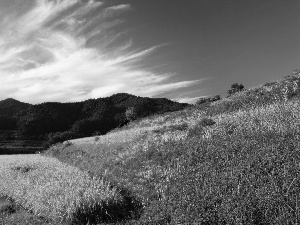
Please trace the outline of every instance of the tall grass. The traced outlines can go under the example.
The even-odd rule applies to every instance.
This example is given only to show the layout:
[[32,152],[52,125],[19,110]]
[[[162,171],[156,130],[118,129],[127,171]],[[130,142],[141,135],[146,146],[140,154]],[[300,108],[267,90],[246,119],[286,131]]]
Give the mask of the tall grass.
[[52,219],[58,222],[67,221],[82,224],[110,221],[117,221],[125,218],[122,214],[123,203],[124,199],[120,193],[107,182],[102,179],[92,177],[86,172],[81,171],[75,167],[66,165],[53,158],[48,158],[37,155],[16,155],[12,156],[0,156],[0,194],[11,197],[17,203],[38,216]]
[[276,102],[287,101],[293,98],[299,98],[300,88],[300,74],[292,76],[288,76],[278,81],[268,83],[255,87],[249,89],[235,94],[229,98],[225,98],[220,101],[213,102],[209,107],[204,108],[205,113],[211,116],[223,113],[228,113],[233,112],[240,109],[246,109],[250,107],[257,107],[275,103]]
[[[177,145],[184,153],[178,159],[170,186],[171,190],[168,198],[169,210],[175,224],[182,223],[233,224],[297,224],[299,220],[299,181],[298,176],[300,155],[299,150],[300,144],[299,139],[300,111],[298,102],[279,104],[263,108],[258,108],[252,111],[242,111],[233,115],[220,115],[216,126],[210,130],[210,138],[202,139],[195,137],[188,139],[182,144]],[[229,126],[235,125],[234,132],[228,133]],[[166,204],[163,200],[160,204]]]
[[137,223],[172,224],[299,224],[300,216],[299,212],[300,184],[299,176],[300,166],[300,123],[299,76],[290,76],[280,81],[253,88],[217,102],[211,104],[203,109],[196,108],[152,117],[139,121],[123,130],[117,130],[105,136],[81,140],[71,141],[73,144],[67,147],[61,146],[52,147],[47,153],[56,157],[60,160],[76,166],[93,174],[97,174],[112,182],[114,186],[120,187],[132,194],[132,199],[136,200],[136,205],[142,204],[143,212]]

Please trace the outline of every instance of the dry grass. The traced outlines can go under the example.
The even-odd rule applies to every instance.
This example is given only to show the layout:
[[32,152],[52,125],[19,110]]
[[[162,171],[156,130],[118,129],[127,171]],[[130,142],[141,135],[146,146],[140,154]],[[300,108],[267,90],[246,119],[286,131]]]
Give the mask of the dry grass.
[[[106,188],[108,199],[128,199],[122,202],[131,211],[124,211],[125,214],[135,214],[136,221],[131,224],[254,224],[299,224],[300,218],[299,208],[300,188],[299,172],[300,168],[300,123],[299,76],[291,76],[279,81],[253,88],[217,102],[203,108],[190,108],[183,111],[154,116],[138,121],[122,129],[118,129],[104,136],[73,140],[68,143],[52,146],[46,154],[57,158],[62,161],[102,178],[96,182],[105,184],[109,181],[117,189]],[[22,183],[26,181],[25,177],[38,172],[39,165],[31,163],[9,173],[22,178]],[[78,172],[65,172],[67,180],[70,179],[91,185],[92,181],[84,181],[89,176],[84,172],[75,170]],[[66,186],[67,191],[60,198],[69,200],[67,196],[72,196]],[[51,171],[48,177],[56,173],[51,166],[41,171]],[[64,176],[53,175],[59,184]],[[23,191],[32,183],[28,183],[19,189]],[[89,205],[93,198],[87,198],[85,204]],[[63,218],[59,213],[64,211],[57,210],[58,218]],[[51,188],[49,193],[55,192],[57,188]],[[48,163],[53,162],[49,159],[45,159]],[[36,193],[41,193],[37,188]],[[41,183],[46,187],[46,183]]]
[[[105,213],[110,214],[109,209],[121,205],[122,197],[115,188],[111,188],[110,184],[101,179],[92,177],[86,172],[81,171],[75,167],[66,165],[53,158],[49,158],[38,155],[14,155],[12,156],[0,156],[0,193],[13,199],[18,204],[22,206],[36,215],[41,217],[52,218],[58,221],[71,221],[108,220],[109,215],[101,215]],[[111,217],[115,216],[112,213]]]

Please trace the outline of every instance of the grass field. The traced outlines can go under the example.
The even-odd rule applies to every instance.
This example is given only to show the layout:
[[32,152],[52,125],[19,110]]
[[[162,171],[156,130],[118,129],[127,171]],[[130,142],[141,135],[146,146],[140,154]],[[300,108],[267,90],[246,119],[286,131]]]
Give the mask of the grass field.
[[21,138],[17,131],[13,130],[0,130],[0,155],[21,154],[33,154],[36,152],[43,150],[43,141],[39,140],[27,140],[23,138]]
[[66,165],[53,158],[49,158],[38,155],[13,155],[11,156],[0,156],[0,177],[1,181],[0,186],[0,192],[2,197],[7,196],[14,201],[15,205],[21,206],[28,211],[40,218],[48,218],[52,223],[70,222],[84,224],[95,221],[99,222],[115,220],[122,216],[120,212],[124,206],[124,199],[121,193],[107,182],[102,179],[96,178],[72,166]]
[[[87,218],[91,217],[90,224],[108,223],[139,224],[254,224],[287,225],[300,223],[300,181],[299,177],[300,165],[300,79],[299,75],[285,77],[281,80],[252,88],[208,105],[202,105],[177,112],[154,116],[133,122],[124,128],[115,130],[106,135],[68,141],[54,146],[44,153],[47,157],[31,156],[26,160],[17,161],[18,157],[2,158],[1,175],[8,183],[0,187],[0,193],[10,196],[38,216],[55,218],[59,221],[80,221],[79,224],[88,224]],[[111,209],[109,218],[105,217],[105,210],[93,210],[94,204],[102,205],[107,201],[106,208]]]

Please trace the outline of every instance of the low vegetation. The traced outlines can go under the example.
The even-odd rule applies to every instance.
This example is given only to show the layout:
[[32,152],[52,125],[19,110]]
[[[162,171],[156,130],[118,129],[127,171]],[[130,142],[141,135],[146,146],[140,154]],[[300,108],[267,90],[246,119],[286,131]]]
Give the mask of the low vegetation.
[[128,208],[126,200],[127,196],[102,178],[95,177],[72,166],[68,166],[53,158],[48,158],[37,155],[20,156],[16,155],[12,156],[0,156],[0,181],[0,192],[2,196],[8,196],[13,199],[16,205],[20,205],[28,211],[40,218],[46,218],[54,224],[65,222],[81,224],[105,222],[123,220],[132,216]]
[[[116,129],[105,135],[98,135],[87,138],[77,139],[51,146],[39,159],[51,164],[59,165],[59,171],[70,171],[58,176],[52,166],[41,168],[35,163],[16,164],[15,158],[12,164],[5,164],[2,174],[9,177],[8,182],[17,186],[12,179],[13,175],[23,181],[21,188],[12,187],[2,191],[30,209],[37,215],[44,212],[43,216],[74,221],[78,220],[87,225],[87,217],[102,218],[97,220],[89,220],[90,224],[96,224],[100,221],[106,224],[110,222],[128,224],[246,224],[282,225],[299,224],[300,218],[299,199],[300,137],[300,74],[297,73],[278,81],[245,90],[240,85],[225,98],[206,102],[180,111],[151,116],[131,122],[125,127]],[[69,187],[77,187],[73,190],[82,190],[82,185],[88,189],[94,181],[98,191],[92,192],[96,197],[99,190],[106,193],[97,201],[108,202],[106,206],[113,209],[109,215],[116,215],[114,220],[105,220],[105,212],[101,211],[94,212],[91,207],[94,197],[80,199],[83,203],[74,203],[72,208],[63,208],[64,203],[55,195],[51,203],[47,205],[47,200],[56,192],[67,179],[72,183],[62,187],[66,191],[59,195],[62,199],[77,199]],[[35,199],[20,197],[28,190],[27,186],[34,184],[32,177],[55,180],[47,193],[37,190],[29,192]],[[128,209],[118,216],[112,212]],[[40,204],[47,209],[39,211]],[[46,182],[38,181],[47,188]],[[59,164],[53,157],[64,163]],[[42,175],[39,171],[43,171],[48,176]],[[48,205],[58,205],[53,209]]]

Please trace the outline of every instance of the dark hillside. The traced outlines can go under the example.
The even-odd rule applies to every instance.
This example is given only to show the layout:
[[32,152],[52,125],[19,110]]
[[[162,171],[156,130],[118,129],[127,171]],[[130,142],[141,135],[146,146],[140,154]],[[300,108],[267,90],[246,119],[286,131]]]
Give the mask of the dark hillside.
[[189,105],[185,103],[176,103],[168,99],[164,98],[157,98],[139,97],[132,95],[131,95],[124,93],[119,93],[121,94],[116,94],[109,97],[111,104],[117,106],[115,107],[123,110],[129,107],[135,107],[138,112],[139,116],[143,117],[155,113],[160,114],[164,113],[168,111],[177,111],[184,108],[184,107]]
[[0,116],[3,117],[10,117],[23,110],[27,109],[30,105],[29,103],[24,103],[14,99],[10,98],[0,101]]
[[17,121],[15,117],[13,116],[23,110],[27,109],[30,105],[31,104],[21,102],[11,98],[9,98],[1,101],[0,102],[0,130],[9,130],[16,129],[16,123]]
[[52,103],[44,103],[36,105],[33,105],[26,110],[18,114],[19,119],[18,124],[18,128],[20,129],[21,133],[27,136],[31,136],[33,135],[38,137],[44,135],[48,133],[53,132],[63,131],[69,129],[71,126],[78,118],[83,105],[82,103]]
[[44,103],[36,105],[32,105],[24,110],[17,114],[18,122],[17,126],[22,135],[35,139],[49,139],[50,143],[60,142],[69,139],[90,136],[94,134],[104,134],[113,129],[136,119],[155,114],[159,114],[171,111],[176,111],[185,108],[188,104],[174,102],[170,100],[161,98],[160,99],[139,97],[124,93],[119,93],[106,98],[90,99],[82,102],[70,103]]

